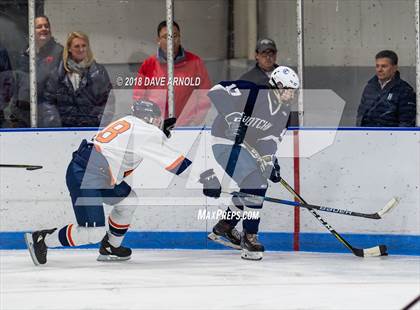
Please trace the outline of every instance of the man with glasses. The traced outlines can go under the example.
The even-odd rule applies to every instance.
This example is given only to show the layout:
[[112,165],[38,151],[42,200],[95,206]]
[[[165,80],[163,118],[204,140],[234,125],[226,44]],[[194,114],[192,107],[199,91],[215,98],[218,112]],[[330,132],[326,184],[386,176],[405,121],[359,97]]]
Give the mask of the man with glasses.
[[272,39],[265,38],[258,41],[256,46],[255,55],[256,63],[254,67],[249,71],[242,75],[238,80],[243,80],[250,81],[258,85],[268,85],[269,79],[271,74],[278,65],[276,64],[277,52],[276,44]]
[[172,82],[167,79],[167,43],[168,31],[166,21],[162,21],[157,28],[157,52],[145,60],[138,71],[137,82],[133,95],[134,100],[149,100],[155,102],[159,107],[165,117],[168,117],[168,110],[167,91],[169,82],[174,84],[174,115],[177,119],[177,126],[191,126],[202,125],[205,118],[210,107],[210,102],[206,94],[211,85],[207,70],[202,59],[198,56],[184,49],[181,43],[181,34],[179,25],[175,21],[173,24],[173,44],[174,66],[174,78]]

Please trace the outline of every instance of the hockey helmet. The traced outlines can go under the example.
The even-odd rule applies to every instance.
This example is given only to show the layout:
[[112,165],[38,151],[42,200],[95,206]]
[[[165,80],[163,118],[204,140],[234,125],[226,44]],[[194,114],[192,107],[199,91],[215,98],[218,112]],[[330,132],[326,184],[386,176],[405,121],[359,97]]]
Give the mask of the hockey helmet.
[[293,69],[290,68],[285,66],[279,66],[272,72],[270,78],[269,83],[272,88],[279,89],[298,89],[300,84],[300,82],[298,76]]
[[132,114],[138,118],[145,120],[147,123],[154,124],[159,126],[161,119],[161,111],[157,104],[151,101],[142,99],[134,102],[131,108],[132,110]]

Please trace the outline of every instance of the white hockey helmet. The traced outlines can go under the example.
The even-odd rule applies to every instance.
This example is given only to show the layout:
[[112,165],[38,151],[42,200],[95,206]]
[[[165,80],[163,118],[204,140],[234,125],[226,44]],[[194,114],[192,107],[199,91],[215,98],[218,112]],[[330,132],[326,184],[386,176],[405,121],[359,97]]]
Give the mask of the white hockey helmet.
[[270,78],[269,83],[271,87],[279,89],[286,88],[294,89],[298,89],[299,88],[300,82],[298,76],[293,69],[290,68],[285,66],[279,66],[272,72]]

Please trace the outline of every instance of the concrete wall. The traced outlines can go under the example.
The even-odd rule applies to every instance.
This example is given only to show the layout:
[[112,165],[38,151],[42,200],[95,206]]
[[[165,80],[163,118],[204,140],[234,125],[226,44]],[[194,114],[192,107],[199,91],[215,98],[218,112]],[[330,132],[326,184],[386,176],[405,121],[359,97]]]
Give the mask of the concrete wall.
[[[304,2],[305,45],[305,87],[311,89],[331,89],[341,96],[346,103],[345,112],[341,121],[342,126],[353,126],[362,90],[366,82],[374,73],[374,55],[381,49],[392,49],[399,53],[402,77],[415,87],[415,49],[414,0],[313,0]],[[110,72],[111,80],[115,82],[117,76],[135,76],[140,63],[149,55],[155,52],[156,25],[165,18],[165,0],[101,0],[93,1],[71,0],[67,1],[55,0],[45,0],[44,11],[50,17],[53,34],[60,42],[64,43],[67,33],[74,30],[82,30],[89,34],[95,56],[100,63],[104,63]],[[234,35],[235,59],[226,61],[228,2],[223,0],[175,0],[175,19],[181,24],[182,42],[185,47],[201,56],[205,61],[214,84],[222,79],[236,79],[254,64],[253,59],[248,59],[248,8],[246,0],[234,0],[234,19],[235,31]],[[271,37],[276,41],[279,49],[278,62],[290,66],[297,66],[296,47],[296,2],[292,0],[258,0],[258,37]],[[17,26],[0,18],[6,30],[0,37],[3,40],[11,40],[13,31]],[[16,30],[17,40],[11,41],[11,49],[22,46],[22,33]]]
[[[384,1],[376,0],[315,0],[311,1],[304,1],[304,27],[305,65],[310,66],[372,66],[375,53],[382,49],[393,49],[399,54],[401,66],[415,66],[415,26],[414,1],[408,0],[388,0]],[[261,17],[260,21],[261,35],[267,35],[279,42],[280,60],[291,65],[295,64],[296,29],[296,0],[260,0]]]
[[[65,42],[67,33],[77,30],[83,31],[90,35],[91,42],[95,55],[100,62],[111,64],[122,63],[138,63],[142,61],[156,50],[157,24],[166,18],[165,0],[123,1],[110,1],[106,0],[92,1],[53,1],[45,1],[45,11],[54,26],[54,34],[61,42]],[[224,0],[181,1],[174,1],[175,20],[180,24],[183,45],[190,50],[197,53],[205,59],[223,59],[225,55],[226,37],[226,6]]]
[[[363,0],[315,0],[304,2],[305,45],[305,62],[307,66],[372,66],[373,55],[379,50],[387,48],[395,50],[400,56],[400,65],[405,66],[415,66],[415,52],[414,1],[408,0],[367,1]],[[153,1],[148,0],[138,1],[83,1],[77,0],[67,1],[45,0],[45,11],[52,21],[55,36],[63,42],[68,32],[81,29],[91,35],[92,45],[99,60],[105,63],[128,63],[141,61],[155,50],[156,25],[165,18],[165,0]],[[176,0],[175,5],[175,19],[180,23],[182,30],[182,40],[187,48],[199,54],[205,59],[224,59],[226,54],[227,24],[227,2],[220,0]],[[269,36],[277,42],[279,47],[279,62],[289,65],[296,65],[296,2],[292,0],[259,0],[259,36]],[[242,58],[247,56],[247,10],[246,1],[235,1],[235,58]]]

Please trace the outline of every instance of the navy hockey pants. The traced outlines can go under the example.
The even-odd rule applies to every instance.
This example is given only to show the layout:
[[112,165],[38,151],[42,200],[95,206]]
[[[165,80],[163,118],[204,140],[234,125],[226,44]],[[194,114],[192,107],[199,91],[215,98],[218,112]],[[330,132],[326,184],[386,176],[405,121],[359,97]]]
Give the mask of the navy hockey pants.
[[[240,192],[261,196],[265,196],[268,185],[266,177],[264,177],[257,162],[245,148],[243,148],[239,145],[233,145],[215,144],[212,148],[216,160],[231,178],[237,183],[240,188]],[[242,210],[246,207],[253,209],[261,209],[263,205],[263,199],[245,199],[236,197],[232,197],[232,202],[238,209]],[[259,218],[257,219],[243,219],[243,229],[250,233],[257,233],[260,220]],[[231,225],[235,226],[238,223],[240,219],[235,218],[228,221]]]
[[131,191],[131,187],[124,181],[117,185],[110,185],[111,176],[109,173],[109,167],[107,162],[103,155],[96,151],[92,143],[88,143],[84,139],[78,150],[73,153],[73,158],[67,169],[66,178],[66,182],[71,198],[74,211],[78,225],[86,227],[98,227],[105,226],[105,220],[103,203],[113,205],[119,202],[128,196]]

